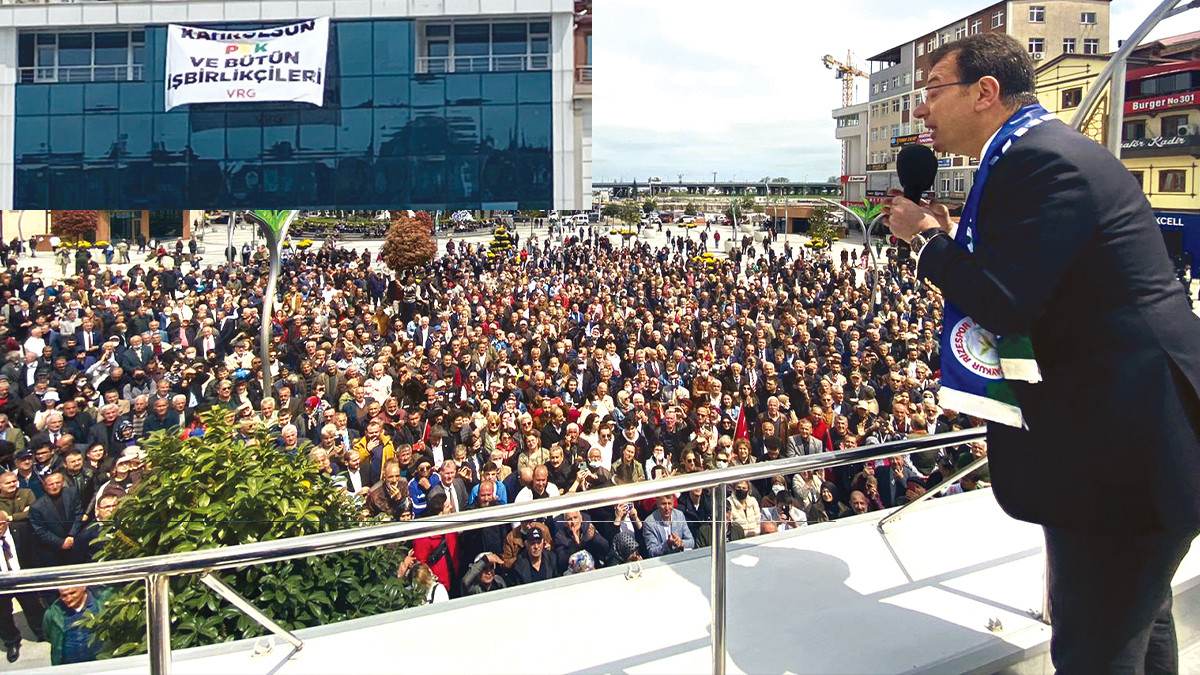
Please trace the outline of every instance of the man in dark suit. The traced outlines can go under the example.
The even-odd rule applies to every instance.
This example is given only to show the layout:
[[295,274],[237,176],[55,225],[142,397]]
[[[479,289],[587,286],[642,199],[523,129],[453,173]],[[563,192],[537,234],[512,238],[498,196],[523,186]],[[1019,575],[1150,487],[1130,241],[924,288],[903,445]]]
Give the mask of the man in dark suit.
[[151,348],[143,344],[140,334],[133,334],[129,340],[130,344],[129,348],[122,353],[118,359],[120,364],[126,372],[130,373],[140,369],[144,369],[153,357],[153,352]]
[[429,491],[428,497],[432,498],[435,494],[447,493],[447,498],[454,512],[464,511],[468,508],[470,489],[462,478],[458,477],[458,468],[456,462],[452,459],[446,459],[439,471],[440,483]]
[[[1033,64],[1024,46],[1004,35],[990,32],[951,43],[932,55],[925,100],[913,113],[932,132],[934,150],[982,158],[987,180],[973,190],[964,215],[977,205],[973,253],[946,234],[952,227],[943,206],[919,206],[897,195],[886,208],[893,234],[912,245],[919,276],[942,290],[946,300],[987,330],[1000,336],[1028,334],[1043,379],[1037,385],[1009,380],[1028,428],[989,423],[989,459],[996,499],[1011,516],[1044,525],[1053,631],[1050,656],[1060,672],[1178,671],[1170,581],[1200,528],[1200,324],[1174,276],[1152,209],[1128,171],[1103,148],[1056,120],[1043,121],[1034,96]],[[1106,498],[1131,485],[1151,486],[1136,500]],[[1008,139],[990,147],[995,134]]]
[[56,472],[49,475],[44,479],[45,494],[34,503],[30,510],[30,526],[34,535],[33,540],[34,561],[36,566],[46,567],[70,564],[75,559],[74,538],[81,530],[84,507],[77,492],[73,488],[65,487],[64,474]]
[[344,458],[345,465],[340,474],[345,480],[346,489],[351,495],[364,499],[372,486],[379,481],[379,477],[375,475],[370,464],[362,465],[360,453],[355,452],[346,452]]
[[[14,620],[13,613],[13,599],[17,600],[21,606],[28,624],[32,630],[37,641],[44,641],[42,620],[44,609],[36,593],[28,592],[14,595],[0,596],[0,637],[6,649],[8,662],[13,663],[19,658],[22,635]],[[7,512],[0,511],[0,573],[16,572],[22,570],[22,564],[19,559],[17,544],[10,527],[11,518]]]
[[94,320],[89,317],[85,317],[80,328],[76,332],[77,343],[85,352],[89,356],[96,358],[100,357],[102,345],[104,341],[100,331],[94,329]]
[[217,335],[212,326],[204,326],[200,336],[196,338],[199,340],[198,351],[201,358],[206,361],[216,356],[220,356],[223,342]]

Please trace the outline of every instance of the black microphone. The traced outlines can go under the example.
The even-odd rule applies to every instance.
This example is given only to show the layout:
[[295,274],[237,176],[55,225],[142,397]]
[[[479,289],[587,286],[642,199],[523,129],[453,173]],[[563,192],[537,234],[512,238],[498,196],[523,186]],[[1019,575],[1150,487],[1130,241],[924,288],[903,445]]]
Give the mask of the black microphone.
[[[936,155],[928,146],[913,144],[902,148],[897,157],[896,163],[898,177],[903,189],[904,197],[920,205],[921,196],[934,185],[938,166]],[[908,261],[911,257],[911,249],[907,243],[898,242],[896,246],[898,261]]]
[[914,144],[903,147],[898,155],[896,163],[899,181],[903,187],[904,197],[919,204],[922,194],[932,188],[934,184],[938,167],[938,162],[935,154],[928,146]]

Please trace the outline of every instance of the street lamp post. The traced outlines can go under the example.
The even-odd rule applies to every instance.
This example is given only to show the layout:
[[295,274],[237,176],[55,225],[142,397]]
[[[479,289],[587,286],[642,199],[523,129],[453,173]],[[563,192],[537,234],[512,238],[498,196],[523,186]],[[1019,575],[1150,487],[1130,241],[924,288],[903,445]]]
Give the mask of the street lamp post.
[[264,396],[272,391],[270,350],[272,306],[275,298],[281,264],[281,249],[289,228],[300,211],[279,211],[257,210],[246,213],[246,218],[254,226],[262,229],[270,257],[268,281],[263,293],[263,299],[260,332],[260,354],[262,362],[262,379]]

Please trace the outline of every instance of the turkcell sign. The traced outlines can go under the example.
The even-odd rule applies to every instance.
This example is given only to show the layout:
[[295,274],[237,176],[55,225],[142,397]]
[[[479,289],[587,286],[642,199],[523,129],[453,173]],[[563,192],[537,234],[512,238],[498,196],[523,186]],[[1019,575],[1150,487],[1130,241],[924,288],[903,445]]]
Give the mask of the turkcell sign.
[[1164,109],[1168,109],[1196,105],[1198,99],[1196,91],[1187,92],[1125,102],[1125,114],[1133,114],[1146,113]]
[[276,101],[289,101],[323,105],[329,30],[329,17],[322,17],[284,26],[245,31],[228,31],[205,29],[173,24],[168,25],[165,110],[192,103]]
[[1200,233],[1200,214],[1175,212],[1155,212],[1156,222],[1160,228],[1177,230],[1182,229],[1194,229]]

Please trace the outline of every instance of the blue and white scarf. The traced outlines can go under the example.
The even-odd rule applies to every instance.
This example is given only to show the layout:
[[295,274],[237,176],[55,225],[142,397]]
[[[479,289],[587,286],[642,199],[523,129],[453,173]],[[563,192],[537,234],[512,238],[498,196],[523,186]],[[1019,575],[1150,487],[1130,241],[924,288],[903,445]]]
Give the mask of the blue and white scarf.
[[[941,344],[941,375],[940,402],[944,407],[988,420],[1019,428],[1027,428],[1024,418],[1009,381],[1040,382],[1041,376],[1028,334],[997,336],[986,330],[948,301],[945,305]],[[1031,129],[1056,117],[1037,103],[1022,108],[1001,127],[983,157],[967,199],[954,240],[973,254],[980,240],[978,214],[985,184],[991,170],[1012,145]]]

